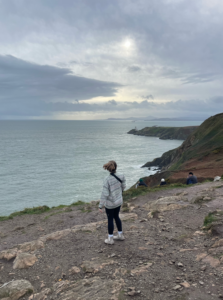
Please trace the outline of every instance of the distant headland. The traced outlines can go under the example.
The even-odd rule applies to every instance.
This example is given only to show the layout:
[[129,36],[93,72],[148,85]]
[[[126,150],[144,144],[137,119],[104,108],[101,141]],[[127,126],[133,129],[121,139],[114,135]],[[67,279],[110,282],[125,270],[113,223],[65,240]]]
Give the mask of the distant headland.
[[197,126],[177,127],[160,127],[155,126],[151,127],[146,127],[140,130],[134,129],[131,130],[127,133],[130,134],[143,136],[158,137],[161,139],[171,139],[184,140],[193,132],[199,127]]
[[[223,112],[207,119],[203,123],[190,133],[180,147],[177,148],[164,153],[161,157],[155,158],[152,162],[148,162],[141,167],[149,167],[156,166],[160,168],[161,172],[145,178],[145,181],[150,187],[158,184],[161,178],[167,179],[169,183],[178,182],[184,183],[187,175],[189,171],[193,171],[198,178],[200,183],[201,182],[208,179],[212,179],[216,176],[223,176]],[[153,127],[148,131],[152,131],[155,135],[155,130],[158,130],[157,137],[162,131],[157,127]],[[166,131],[163,128],[163,133]],[[142,131],[147,129],[144,128]]]

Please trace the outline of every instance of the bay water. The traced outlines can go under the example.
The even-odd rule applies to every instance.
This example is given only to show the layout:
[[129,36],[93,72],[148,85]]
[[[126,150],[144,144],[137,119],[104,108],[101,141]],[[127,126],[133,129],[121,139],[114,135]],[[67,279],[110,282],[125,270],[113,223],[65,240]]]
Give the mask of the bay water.
[[55,206],[62,204],[70,204],[79,200],[87,202],[99,199],[102,190],[103,178],[109,174],[101,167],[110,160],[116,160],[118,167],[118,172],[126,174],[127,188],[131,187],[138,179],[155,173],[156,171],[140,167],[146,163],[161,155],[168,150],[178,147],[184,141],[174,140],[161,140],[156,137],[146,137],[127,134],[128,131],[134,128],[141,129],[147,126],[181,126],[200,125],[201,121],[173,121],[141,121],[137,122],[125,121],[0,121],[0,216],[7,215],[13,212],[21,210],[27,207],[33,207],[42,205]]

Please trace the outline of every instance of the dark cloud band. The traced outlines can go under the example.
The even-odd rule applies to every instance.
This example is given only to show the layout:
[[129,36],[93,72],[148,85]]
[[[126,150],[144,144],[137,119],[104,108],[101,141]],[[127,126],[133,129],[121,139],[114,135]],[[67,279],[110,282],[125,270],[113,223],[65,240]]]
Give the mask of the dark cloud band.
[[73,75],[71,70],[67,68],[61,68],[44,65],[44,66],[32,63],[10,56],[0,56],[0,100],[3,105],[7,99],[7,102],[21,101],[30,101],[30,103],[43,100],[47,102],[50,101],[62,101],[71,102],[76,99],[81,100],[88,100],[99,96],[106,97],[110,97],[114,96],[121,85],[117,83],[96,80]]

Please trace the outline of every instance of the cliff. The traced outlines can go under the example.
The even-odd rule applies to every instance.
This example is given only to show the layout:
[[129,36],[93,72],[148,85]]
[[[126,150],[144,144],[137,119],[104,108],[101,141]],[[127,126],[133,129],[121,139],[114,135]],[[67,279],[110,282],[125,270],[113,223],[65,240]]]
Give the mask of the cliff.
[[155,159],[151,162],[146,163],[143,167],[158,166],[164,171],[166,170],[171,171],[175,173],[182,173],[188,170],[198,170],[196,171],[200,176],[207,177],[212,177],[223,174],[223,113],[216,115],[211,117],[204,121],[195,131],[190,134],[180,147],[177,148],[164,153],[161,157]]
[[146,127],[140,130],[134,129],[131,130],[127,133],[130,134],[143,136],[147,136],[158,137],[161,139],[169,139],[186,140],[187,137],[199,127],[197,126],[189,126],[185,127]]

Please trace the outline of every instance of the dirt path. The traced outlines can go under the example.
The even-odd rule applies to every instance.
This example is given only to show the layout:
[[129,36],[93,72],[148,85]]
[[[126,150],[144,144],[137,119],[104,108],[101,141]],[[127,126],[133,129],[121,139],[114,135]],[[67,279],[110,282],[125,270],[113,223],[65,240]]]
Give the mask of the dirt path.
[[[29,215],[8,220],[0,223],[0,250],[5,256],[9,254],[13,256],[10,260],[4,258],[0,259],[0,286],[13,280],[26,279],[33,285],[35,296],[26,295],[20,299],[59,299],[63,300],[82,299],[115,299],[122,300],[131,298],[156,300],[160,299],[183,300],[200,300],[223,299],[223,241],[221,236],[214,236],[202,230],[204,218],[209,212],[218,209],[223,211],[223,185],[221,181],[217,183],[207,183],[185,188],[161,191],[132,199],[128,202],[129,212],[124,213],[123,229],[126,239],[109,246],[103,243],[107,233],[105,215],[99,215],[96,203],[82,207],[74,207],[72,211],[57,210],[50,217],[51,212],[38,215]],[[25,251],[30,257],[30,267],[13,269],[15,256],[18,266]],[[202,195],[210,198],[208,202],[193,203],[196,198]],[[23,244],[32,241],[36,241],[31,244]],[[14,249],[7,252],[6,249]]]

